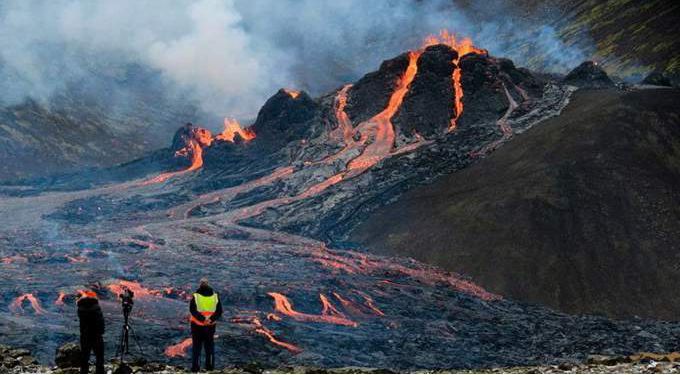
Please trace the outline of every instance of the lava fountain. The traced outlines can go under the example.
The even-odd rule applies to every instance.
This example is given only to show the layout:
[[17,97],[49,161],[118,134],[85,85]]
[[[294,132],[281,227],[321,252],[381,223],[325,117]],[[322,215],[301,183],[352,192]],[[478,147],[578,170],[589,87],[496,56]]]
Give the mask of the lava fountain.
[[222,133],[218,134],[215,138],[217,140],[221,140],[231,142],[233,143],[235,138],[237,134],[245,141],[249,141],[255,138],[255,134],[252,130],[248,129],[243,129],[237,120],[233,119],[225,118],[224,121],[224,129]]

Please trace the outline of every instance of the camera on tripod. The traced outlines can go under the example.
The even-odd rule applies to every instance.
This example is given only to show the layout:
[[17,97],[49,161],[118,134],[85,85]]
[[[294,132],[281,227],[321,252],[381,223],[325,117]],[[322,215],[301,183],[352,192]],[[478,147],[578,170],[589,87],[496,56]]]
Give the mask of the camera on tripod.
[[119,297],[121,300],[121,304],[123,311],[123,315],[124,319],[122,328],[121,337],[117,352],[117,355],[120,354],[120,359],[121,363],[124,363],[124,358],[125,354],[130,354],[129,337],[132,336],[138,347],[141,355],[143,355],[143,351],[130,322],[130,316],[134,303],[134,292],[125,286],[123,286]]
[[131,311],[134,304],[134,292],[127,287],[123,286],[122,291],[119,295],[120,300],[121,298],[121,303],[123,310],[124,315],[127,319]]

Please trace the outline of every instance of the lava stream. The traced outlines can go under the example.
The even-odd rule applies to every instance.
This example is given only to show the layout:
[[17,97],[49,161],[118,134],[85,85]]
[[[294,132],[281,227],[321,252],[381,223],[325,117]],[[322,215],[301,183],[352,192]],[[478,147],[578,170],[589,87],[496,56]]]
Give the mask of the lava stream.
[[168,357],[186,357],[188,349],[192,346],[192,338],[187,338],[177,344],[169,346],[165,349],[164,354]]
[[[255,317],[236,317],[230,320],[233,323],[243,323],[248,324],[253,326],[253,331],[263,336],[270,342],[273,344],[283,348],[294,354],[298,354],[303,351],[297,346],[293,344],[282,341],[275,337],[274,333],[269,329],[263,325],[259,318]],[[269,314],[269,315],[277,316],[273,314]],[[280,320],[280,318],[276,317]]]
[[389,100],[387,107],[381,112],[357,127],[360,132],[368,130],[372,130],[374,137],[373,143],[369,144],[358,157],[352,160],[347,167],[353,175],[357,175],[376,164],[383,159],[389,156],[394,144],[395,136],[395,132],[391,119],[399,109],[408,90],[409,86],[415,77],[418,68],[417,67],[418,60],[422,52],[419,51],[415,52],[409,52],[408,56],[409,60],[408,66],[403,75],[399,80],[396,88]]
[[345,309],[351,311],[355,314],[365,316],[370,314],[365,313],[365,310],[369,310],[371,314],[379,316],[384,316],[385,314],[379,309],[375,305],[372,298],[365,294],[359,291],[354,291],[358,294],[364,298],[365,302],[363,305],[343,297],[336,292],[332,293],[335,298],[342,304]]
[[461,58],[466,55],[471,53],[484,54],[488,54],[487,50],[476,48],[473,44],[470,38],[457,39],[455,35],[448,32],[448,30],[442,30],[439,36],[431,35],[425,40],[423,48],[437,44],[446,44],[457,52],[457,56],[452,61],[454,68],[452,75],[452,80],[454,91],[454,113],[447,131],[451,133],[457,126],[457,122],[464,110],[462,99],[464,94],[461,82],[462,72],[461,68],[459,64]]
[[175,154],[175,156],[191,156],[191,165],[186,169],[178,171],[161,173],[161,174],[153,178],[146,180],[141,183],[142,186],[161,183],[166,181],[171,178],[182,174],[196,170],[201,168],[203,164],[203,147],[196,141],[192,139],[187,146],[179,150]]
[[303,313],[294,310],[292,305],[288,298],[280,293],[271,292],[267,294],[275,300],[275,310],[284,315],[288,316],[297,321],[309,322],[326,323],[346,326],[357,327],[357,323],[347,318],[334,307],[333,307],[325,296],[321,294],[320,296],[323,306],[322,314],[318,315]]
[[[411,268],[398,264],[380,259],[371,257],[365,254],[351,251],[345,251],[342,256],[322,246],[312,254],[316,262],[331,269],[342,270],[350,274],[359,274],[370,275],[377,271],[384,272],[388,270],[392,273],[396,273],[416,279],[429,284],[445,283],[450,285],[453,289],[482,299],[488,301],[497,300],[502,297],[489,292],[470,281],[463,279],[457,275],[432,269],[421,269]],[[360,296],[363,292],[356,291]],[[367,304],[372,302],[367,299]]]
[[16,314],[22,313],[24,310],[22,305],[24,301],[29,301],[31,306],[36,314],[44,314],[48,312],[43,309],[41,305],[39,300],[31,293],[27,293],[22,295],[18,297],[11,303],[9,307],[10,311]]
[[59,294],[57,298],[55,299],[54,304],[58,306],[63,306],[65,302],[66,294],[62,292],[59,292]]

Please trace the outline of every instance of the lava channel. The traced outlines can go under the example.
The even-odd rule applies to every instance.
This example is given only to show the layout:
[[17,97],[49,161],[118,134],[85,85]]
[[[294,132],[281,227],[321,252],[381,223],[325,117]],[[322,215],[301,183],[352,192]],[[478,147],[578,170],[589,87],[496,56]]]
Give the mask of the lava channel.
[[318,315],[303,313],[294,310],[292,304],[287,297],[279,293],[271,292],[267,294],[275,300],[275,310],[284,315],[298,321],[307,322],[326,323],[353,327],[357,327],[359,324],[347,318],[334,307],[323,294],[320,294],[320,299],[323,305],[322,314]]
[[40,314],[41,315],[47,313],[47,311],[43,309],[41,305],[39,300],[31,293],[27,293],[22,295],[18,297],[11,303],[9,307],[10,311],[16,314],[24,313],[23,305],[24,301],[29,301],[31,306],[36,314]]
[[470,38],[457,39],[455,35],[446,30],[442,30],[439,36],[431,35],[427,37],[422,48],[437,44],[446,44],[457,52],[456,56],[452,61],[454,68],[452,75],[452,82],[454,90],[454,113],[447,131],[452,132],[457,126],[457,122],[463,112],[464,108],[462,99],[464,94],[461,82],[462,70],[459,64],[461,58],[466,55],[471,53],[482,54],[488,54],[487,50],[476,48],[473,44]]

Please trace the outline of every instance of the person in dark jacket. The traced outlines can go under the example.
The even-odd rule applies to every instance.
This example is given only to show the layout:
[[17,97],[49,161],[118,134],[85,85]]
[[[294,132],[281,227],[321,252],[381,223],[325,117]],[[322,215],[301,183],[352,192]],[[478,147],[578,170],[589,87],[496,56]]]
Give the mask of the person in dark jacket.
[[80,296],[77,301],[77,308],[80,325],[81,367],[80,372],[84,374],[88,373],[90,354],[93,350],[96,358],[96,373],[104,374],[104,345],[103,336],[105,329],[105,324],[103,315],[98,300],[96,293],[92,291],[81,291]]
[[202,349],[205,348],[205,368],[209,371],[214,369],[214,337],[216,326],[216,321],[221,317],[223,310],[218,294],[210,286],[206,278],[201,279],[199,287],[193,295],[190,303],[192,343],[192,372],[198,372],[200,368],[199,362]]

